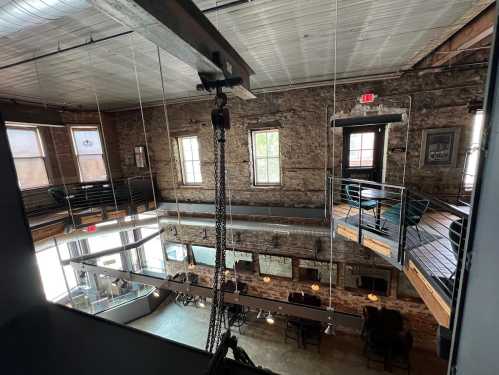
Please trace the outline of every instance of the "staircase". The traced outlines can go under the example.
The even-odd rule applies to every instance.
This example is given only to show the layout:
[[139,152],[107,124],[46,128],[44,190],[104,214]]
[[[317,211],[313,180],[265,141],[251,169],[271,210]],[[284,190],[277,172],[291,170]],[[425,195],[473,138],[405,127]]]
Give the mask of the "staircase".
[[414,192],[404,187],[367,181],[344,178],[335,178],[330,180],[332,213],[335,234],[356,242],[371,250],[391,264],[404,272],[440,325],[449,328],[451,324],[463,261],[464,246],[468,221],[469,207],[450,203]]

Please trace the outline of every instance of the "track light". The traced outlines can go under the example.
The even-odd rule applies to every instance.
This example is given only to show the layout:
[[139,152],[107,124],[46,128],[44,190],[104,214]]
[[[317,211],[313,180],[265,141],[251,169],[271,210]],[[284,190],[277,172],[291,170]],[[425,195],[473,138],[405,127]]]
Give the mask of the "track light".
[[312,291],[316,292],[320,290],[320,285],[317,283],[313,283],[311,286]]
[[372,302],[377,302],[379,301],[379,297],[374,293],[372,292],[367,295],[368,300]]
[[264,283],[269,283],[271,282],[271,278],[268,276],[264,276],[263,279]]
[[328,322],[327,326],[324,332],[325,335],[331,336],[335,335],[335,328],[333,323],[329,322]]
[[266,318],[266,322],[271,325],[273,325],[275,322],[275,320],[270,311],[269,311],[267,316]]
[[264,318],[264,314],[262,309],[259,309],[259,311],[257,315],[257,319],[262,319]]
[[206,298],[202,297],[200,297],[197,302],[198,307],[205,308],[206,306]]
[[153,293],[152,293],[155,298],[159,298],[160,296],[160,291],[158,289],[154,289]]

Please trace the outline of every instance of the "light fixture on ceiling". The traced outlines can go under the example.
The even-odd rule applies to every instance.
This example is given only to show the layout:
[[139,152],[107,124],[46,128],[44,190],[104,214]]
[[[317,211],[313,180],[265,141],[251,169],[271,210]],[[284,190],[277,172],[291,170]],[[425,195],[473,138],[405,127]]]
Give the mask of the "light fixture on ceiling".
[[153,293],[152,294],[155,298],[159,298],[160,296],[160,291],[158,289],[154,289]]
[[266,317],[266,322],[271,325],[273,325],[275,323],[275,319],[274,318],[270,311],[269,311],[267,316]]
[[199,297],[198,301],[197,302],[198,307],[205,308],[206,306],[206,298],[204,297]]
[[259,309],[259,311],[257,315],[257,319],[263,319],[264,317],[264,313],[262,309]]
[[268,276],[264,276],[263,279],[264,283],[269,283],[271,282],[271,278]]
[[320,286],[319,283],[315,282],[311,285],[311,287],[312,291],[317,292],[320,290]]
[[367,295],[368,300],[372,302],[377,302],[379,301],[379,297],[373,292],[372,292]]

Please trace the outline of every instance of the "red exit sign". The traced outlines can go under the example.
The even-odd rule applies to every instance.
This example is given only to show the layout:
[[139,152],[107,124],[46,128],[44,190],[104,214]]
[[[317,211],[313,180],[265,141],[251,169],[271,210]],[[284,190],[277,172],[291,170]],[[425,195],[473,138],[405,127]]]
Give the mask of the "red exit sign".
[[361,95],[359,99],[360,103],[363,104],[373,103],[376,97],[377,96],[373,93],[365,93]]

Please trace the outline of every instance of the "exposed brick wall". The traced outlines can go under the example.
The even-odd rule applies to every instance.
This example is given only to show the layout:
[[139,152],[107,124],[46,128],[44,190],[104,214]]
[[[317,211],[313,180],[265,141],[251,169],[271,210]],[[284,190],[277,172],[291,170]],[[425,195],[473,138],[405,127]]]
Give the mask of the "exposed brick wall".
[[[405,319],[415,338],[415,345],[421,348],[429,350],[435,350],[436,331],[437,323],[425,305],[420,300],[397,298],[399,271],[393,268],[382,259],[357,244],[347,240],[335,239],[333,253],[333,260],[338,266],[338,277],[337,284],[333,290],[333,306],[339,311],[362,315],[362,308],[368,304],[399,310]],[[322,238],[322,251],[316,254],[313,248],[317,237],[301,235],[278,235],[278,247],[273,246],[273,233],[267,233],[251,231],[242,231],[240,235],[240,242],[235,245],[235,250],[252,252],[254,263],[253,273],[238,273],[238,280],[248,284],[249,294],[283,301],[287,301],[288,293],[303,291],[307,293],[314,293],[320,297],[324,307],[328,305],[329,291],[328,285],[322,284],[319,292],[313,292],[310,287],[311,283],[302,282],[298,281],[298,258],[315,259],[325,262],[329,261],[329,238]],[[388,296],[380,298],[380,302],[374,303],[367,300],[365,291],[344,289],[345,264],[364,264],[391,269],[390,291]],[[258,253],[291,256],[293,260],[293,280],[273,277],[271,283],[266,284],[258,274]],[[202,228],[184,226],[176,227],[176,236],[171,226],[166,228],[163,236],[164,240],[201,245],[214,246],[215,233],[213,228],[206,228],[206,236]],[[212,287],[212,276],[213,268],[197,265],[193,272],[199,275],[201,284]],[[170,261],[167,267],[170,274],[185,272],[186,264],[178,262]],[[228,278],[234,278],[232,271]]]
[[[324,164],[326,131],[328,135],[329,169],[333,164],[333,138],[335,159],[335,174],[339,176],[341,163],[342,129],[326,130],[325,120],[332,116],[332,88],[329,86],[276,93],[259,94],[257,99],[245,102],[234,98],[229,101],[233,127],[228,131],[226,151],[227,165],[234,203],[291,206],[322,206],[324,201]],[[465,71],[419,74],[405,74],[402,78],[338,86],[336,112],[340,118],[367,113],[403,113],[405,119],[402,123],[390,124],[386,174],[386,182],[401,184],[405,153],[399,149],[405,147],[408,121],[410,121],[406,175],[406,183],[420,191],[436,194],[456,194],[459,187],[466,148],[471,136],[472,114],[468,112],[468,103],[483,98],[486,68]],[[164,115],[161,106],[144,110],[153,172],[157,174],[162,199],[174,200],[173,185],[175,180],[180,201],[213,202],[213,153],[212,128],[210,122],[211,101],[169,105],[168,110],[174,153],[177,154],[176,137],[183,135],[198,135],[200,144],[203,182],[199,188],[186,187],[173,177],[170,168],[170,157]],[[249,138],[250,129],[273,127],[280,129],[282,176],[282,185],[274,188],[256,188],[252,186]],[[419,167],[422,129],[456,127],[461,128],[458,162],[455,168],[441,167]],[[138,173],[133,161],[133,147],[145,143],[139,111],[116,113],[116,129],[118,133],[123,174],[128,176]],[[360,106],[355,99],[366,89],[373,89],[379,99],[371,106]],[[173,169],[178,177],[178,155]]]

